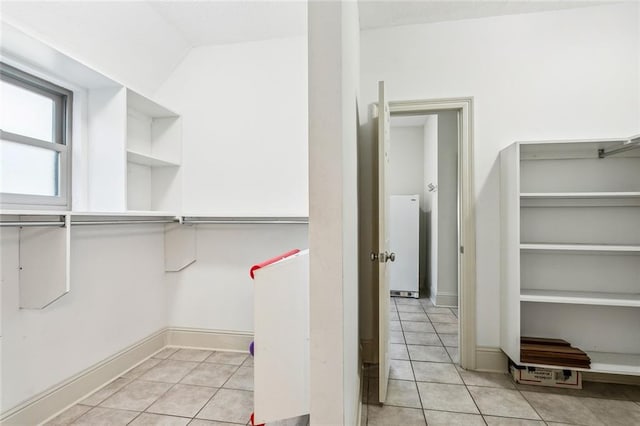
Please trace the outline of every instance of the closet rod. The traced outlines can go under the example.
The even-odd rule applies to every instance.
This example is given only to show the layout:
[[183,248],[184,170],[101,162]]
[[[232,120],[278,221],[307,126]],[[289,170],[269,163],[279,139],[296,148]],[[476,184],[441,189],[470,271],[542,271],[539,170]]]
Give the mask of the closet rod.
[[147,224],[157,224],[178,223],[178,219],[167,219],[163,220],[119,220],[121,221],[113,220],[106,220],[102,221],[98,220],[90,221],[72,221],[71,224],[74,225],[124,225]]
[[289,218],[267,217],[236,218],[230,217],[192,218],[190,217],[182,217],[181,223],[186,224],[308,224],[308,217],[293,217]]
[[65,221],[46,221],[42,222],[28,221],[5,221],[0,223],[0,227],[31,227],[29,226],[38,227],[43,227],[47,226],[58,227],[65,227]]
[[602,159],[612,155],[624,152],[631,150],[640,148],[640,136],[631,139],[620,146],[607,151],[604,149],[598,149],[598,157]]

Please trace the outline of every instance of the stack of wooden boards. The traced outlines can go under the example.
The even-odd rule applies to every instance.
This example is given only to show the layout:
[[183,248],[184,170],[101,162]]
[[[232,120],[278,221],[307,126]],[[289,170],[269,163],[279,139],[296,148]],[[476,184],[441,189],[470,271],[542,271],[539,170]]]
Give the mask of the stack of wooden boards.
[[572,347],[569,342],[561,339],[553,339],[530,337],[521,337],[521,362],[525,363],[549,365],[589,369],[591,361],[588,355],[580,349]]

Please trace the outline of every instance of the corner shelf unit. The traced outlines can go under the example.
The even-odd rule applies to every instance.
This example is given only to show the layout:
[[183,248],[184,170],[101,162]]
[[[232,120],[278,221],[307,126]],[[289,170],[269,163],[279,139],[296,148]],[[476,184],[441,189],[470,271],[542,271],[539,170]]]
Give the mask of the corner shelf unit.
[[[592,359],[591,368],[581,370],[599,373],[640,375],[640,241],[640,151],[638,137],[602,140],[524,142],[514,143],[502,151],[500,156],[501,176],[501,348],[516,364],[563,369],[568,367],[520,363],[520,336],[527,336],[565,339],[586,352]],[[626,149],[602,157],[602,152],[611,152],[622,146]]]

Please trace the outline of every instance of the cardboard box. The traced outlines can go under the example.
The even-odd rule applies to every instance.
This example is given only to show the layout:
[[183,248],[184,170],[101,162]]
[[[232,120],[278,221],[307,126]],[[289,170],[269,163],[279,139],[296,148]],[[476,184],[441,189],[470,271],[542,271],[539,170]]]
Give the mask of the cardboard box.
[[580,371],[570,370],[560,370],[536,367],[521,367],[511,364],[510,369],[512,375],[516,383],[540,386],[557,387],[561,388],[582,389],[582,375]]

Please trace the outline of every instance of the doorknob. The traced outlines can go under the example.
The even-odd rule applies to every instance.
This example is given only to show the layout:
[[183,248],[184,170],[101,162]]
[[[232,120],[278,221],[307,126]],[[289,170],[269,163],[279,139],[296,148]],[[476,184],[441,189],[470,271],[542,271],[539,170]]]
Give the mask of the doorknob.
[[387,259],[391,261],[392,262],[394,262],[396,257],[396,254],[393,252],[387,255]]

